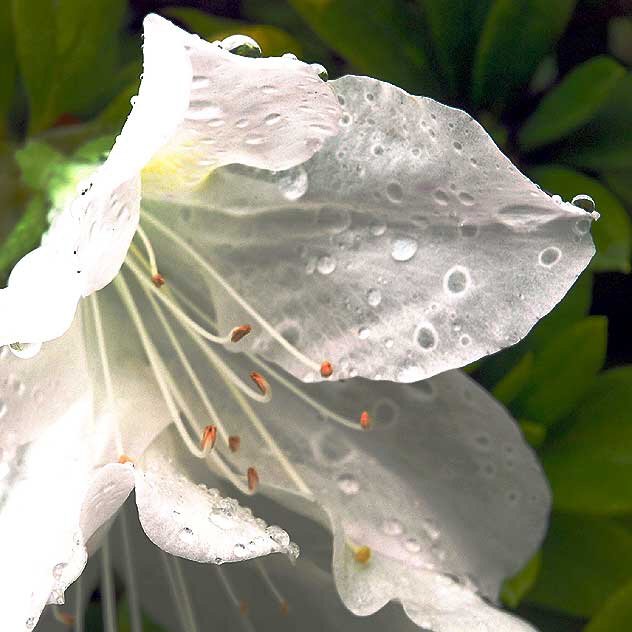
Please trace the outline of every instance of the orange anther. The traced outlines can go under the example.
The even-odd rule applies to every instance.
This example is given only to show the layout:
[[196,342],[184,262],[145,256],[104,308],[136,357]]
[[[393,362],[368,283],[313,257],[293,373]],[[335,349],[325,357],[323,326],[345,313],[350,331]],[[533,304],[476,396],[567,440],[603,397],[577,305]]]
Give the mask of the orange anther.
[[249,610],[249,605],[246,601],[242,600],[239,603],[239,610],[241,614],[245,616],[248,614]]
[[247,473],[248,487],[250,491],[255,491],[259,483],[259,477],[257,472],[254,467],[248,467]]
[[371,422],[370,417],[368,411],[367,412],[366,410],[361,413],[360,418],[360,424],[363,429],[368,429],[370,426]]
[[239,450],[240,444],[240,437],[238,436],[229,436],[228,441],[229,448],[231,452],[236,452]]
[[124,464],[129,463],[133,465],[134,465],[134,462],[132,458],[127,455],[124,454],[119,457],[118,462],[120,464]]
[[268,384],[266,380],[262,375],[257,372],[251,372],[250,375],[251,380],[253,381],[263,395],[267,395],[269,388]]
[[209,445],[212,450],[216,442],[217,436],[217,429],[215,425],[207,425],[203,431],[201,443],[201,449],[206,450]]
[[231,334],[231,342],[235,343],[240,341],[243,338],[250,333],[252,329],[250,325],[245,324],[234,328]]
[[332,375],[333,371],[333,368],[330,362],[326,361],[324,361],[321,365],[320,369],[320,373],[323,378],[328,378]]
[[358,563],[363,564],[367,564],[371,557],[371,549],[367,546],[361,546],[354,551],[354,558]]
[[287,601],[282,601],[280,605],[280,610],[282,615],[287,616],[289,613],[289,605]]
[[165,284],[165,280],[164,276],[159,273],[157,273],[152,276],[152,281],[157,288],[161,287]]
[[53,609],[55,619],[64,625],[71,627],[75,625],[75,621],[76,621],[75,617],[71,614],[67,612],[63,611],[58,608]]

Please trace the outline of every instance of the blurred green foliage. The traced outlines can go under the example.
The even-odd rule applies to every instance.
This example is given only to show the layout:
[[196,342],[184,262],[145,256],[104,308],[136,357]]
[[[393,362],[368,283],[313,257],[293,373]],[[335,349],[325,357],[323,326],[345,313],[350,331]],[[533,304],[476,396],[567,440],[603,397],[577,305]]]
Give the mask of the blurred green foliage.
[[[594,275],[630,272],[632,187],[632,43],[615,46],[620,59],[614,58],[602,33],[616,20],[618,32],[632,32],[632,15],[624,2],[588,0],[377,0],[242,0],[229,3],[146,0],[10,0],[0,3],[0,179],[0,275],[5,279],[16,260],[39,242],[52,203],[46,194],[62,163],[84,168],[100,161],[130,109],[129,100],[137,90],[141,68],[139,27],[142,15],[152,8],[212,41],[240,31],[256,39],[269,56],[290,52],[327,65],[332,77],[348,72],[368,74],[469,111],[483,124],[502,149],[544,189],[568,199],[581,192],[591,195],[603,217],[593,226],[598,255],[561,304],[518,345],[472,366],[472,375],[493,392],[518,419],[527,439],[538,449],[554,492],[554,511],[550,531],[540,553],[504,588],[502,600],[545,632],[623,632],[632,629],[632,366],[610,368],[607,355],[607,317],[590,315]],[[128,629],[123,601],[119,612],[121,630]],[[584,33],[592,20],[601,25],[586,40]]]

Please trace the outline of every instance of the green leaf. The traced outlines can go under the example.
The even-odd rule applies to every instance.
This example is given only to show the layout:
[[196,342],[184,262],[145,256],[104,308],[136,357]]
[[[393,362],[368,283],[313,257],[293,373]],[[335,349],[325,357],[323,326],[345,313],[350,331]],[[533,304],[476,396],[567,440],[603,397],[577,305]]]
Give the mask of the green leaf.
[[28,186],[36,191],[45,192],[57,166],[66,160],[65,156],[45,143],[39,141],[31,140],[21,149],[15,152],[15,157],[21,171],[22,177],[22,181]]
[[492,0],[438,0],[417,0],[423,9],[432,38],[433,48],[446,83],[450,92],[455,98],[464,97],[463,91],[469,85],[471,68],[477,41]]
[[[572,425],[566,432],[547,445],[542,454],[543,463],[555,492],[555,506],[565,511],[579,511],[594,514],[622,514],[632,511],[632,366],[606,371],[596,378],[584,393],[581,402],[569,421]],[[574,356],[569,355],[565,361],[575,362]]]
[[501,107],[516,90],[526,85],[544,55],[552,49],[565,29],[575,6],[576,0],[557,0],[553,3],[548,0],[495,0],[488,14],[478,46],[474,63],[472,86],[472,99],[475,107]]
[[21,257],[38,246],[42,236],[48,225],[47,219],[48,205],[44,194],[36,194],[28,203],[25,211],[0,247],[0,277],[4,283],[13,267]]
[[511,608],[516,608],[520,603],[526,594],[530,591],[534,584],[540,571],[541,563],[541,553],[536,553],[521,571],[503,583],[501,591],[501,599],[504,604]]
[[12,4],[6,1],[0,3],[0,58],[2,62],[0,65],[0,99],[0,139],[5,136],[8,125],[7,116],[9,113],[12,105],[15,89],[17,66],[13,28]]
[[614,271],[629,272],[632,241],[632,225],[630,217],[618,199],[598,181],[588,176],[579,173],[569,168],[552,165],[533,168],[529,174],[535,181],[550,192],[559,194],[566,199],[570,199],[577,194],[588,194],[594,199],[597,209],[601,214],[600,219],[592,225],[592,231],[598,253],[591,263],[591,269],[599,271]]
[[[133,632],[131,624],[130,610],[128,600],[124,597],[117,605],[118,632]],[[160,626],[152,621],[146,614],[141,613],[142,625],[143,632],[167,632],[164,627]]]
[[31,134],[41,131],[46,128],[55,120],[57,113],[54,104],[54,95],[57,78],[57,47],[55,27],[56,20],[54,0],[12,0],[14,32],[18,62],[29,106],[29,130]]
[[606,351],[607,333],[607,318],[598,316],[591,316],[569,327],[547,345],[536,353],[528,385],[512,404],[512,411],[520,417],[537,421],[551,427],[569,413],[583,396],[584,389],[588,387],[604,363]]
[[612,58],[605,56],[597,56],[577,66],[554,88],[542,99],[534,113],[530,116],[519,133],[519,141],[523,149],[533,149],[560,139],[589,121],[605,102],[619,81],[625,75],[625,69]]
[[611,593],[632,579],[632,535],[623,527],[607,519],[554,514],[548,534],[542,549],[542,565],[534,587],[527,597],[527,601],[577,616],[590,617],[602,607]]
[[423,31],[423,24],[409,4],[396,0],[372,0],[369,11],[365,0],[289,0],[292,5],[326,43],[337,51],[360,72],[391,82],[413,93],[437,94],[438,88],[431,66],[423,49],[420,35]]
[[169,7],[161,11],[163,15],[174,18],[181,22],[189,29],[204,38],[210,40],[220,40],[237,33],[251,37],[260,45],[265,56],[279,56],[288,52],[293,53],[300,57],[302,53],[302,46],[296,39],[283,30],[274,26],[256,24],[214,16],[195,9],[183,7]]
[[627,169],[608,171],[600,175],[609,188],[621,199],[625,202],[629,209],[632,208],[632,167]]
[[632,73],[629,73],[621,79],[610,93],[609,98],[590,123],[580,129],[570,137],[558,156],[571,164],[599,171],[613,169],[632,168],[632,135],[629,131],[632,127]]
[[58,58],[58,72],[57,101],[59,113],[71,112],[75,114],[93,113],[101,102],[107,98],[112,83],[111,78],[116,72],[119,59],[119,44],[118,37],[123,25],[123,19],[126,14],[127,4],[126,0],[90,0],[90,10],[86,10],[84,0],[58,0],[56,15]]
[[585,632],[618,632],[626,630],[632,630],[632,581],[624,586],[609,598],[583,631]]
[[509,372],[497,383],[492,392],[495,398],[506,406],[507,406],[520,394],[528,383],[532,373],[534,361],[534,352],[527,352]]

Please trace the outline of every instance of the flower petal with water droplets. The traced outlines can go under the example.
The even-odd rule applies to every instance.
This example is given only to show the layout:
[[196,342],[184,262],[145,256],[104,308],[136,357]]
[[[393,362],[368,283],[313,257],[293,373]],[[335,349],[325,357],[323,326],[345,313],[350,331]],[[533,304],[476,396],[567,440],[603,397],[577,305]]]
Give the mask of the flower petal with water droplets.
[[[589,230],[592,217],[582,209],[552,199],[521,174],[498,149],[477,122],[463,112],[422,97],[414,97],[393,86],[369,78],[347,76],[329,83],[343,104],[342,131],[308,161],[286,172],[274,173],[238,167],[220,168],[194,200],[181,207],[153,205],[149,210],[182,240],[177,245],[181,262],[193,267],[193,251],[223,277],[249,306],[282,333],[288,320],[294,323],[293,345],[316,364],[327,359],[334,366],[333,380],[356,376],[410,383],[470,362],[519,341],[564,295],[595,253]],[[321,380],[319,373],[307,367],[253,322],[253,331],[239,349],[250,349],[283,366],[302,380]],[[206,282],[216,301],[220,331],[253,318],[208,274]],[[199,259],[194,265],[204,274]]]

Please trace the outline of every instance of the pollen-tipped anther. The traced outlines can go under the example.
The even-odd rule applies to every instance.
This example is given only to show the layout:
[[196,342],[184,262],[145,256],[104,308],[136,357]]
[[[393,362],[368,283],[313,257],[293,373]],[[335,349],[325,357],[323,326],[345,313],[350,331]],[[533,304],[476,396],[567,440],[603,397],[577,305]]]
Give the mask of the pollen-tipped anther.
[[320,373],[323,378],[329,378],[333,373],[333,367],[330,362],[326,361],[324,361],[321,365],[320,369]]
[[371,424],[371,420],[368,411],[367,412],[366,410],[361,413],[360,418],[360,424],[363,429],[367,429],[369,428]]
[[153,284],[158,288],[161,288],[165,283],[165,279],[163,275],[159,273],[156,273],[151,276]]
[[250,375],[251,380],[253,381],[263,395],[267,395],[269,391],[269,386],[266,380],[260,373],[256,372],[251,372]]
[[238,451],[240,446],[240,437],[238,436],[232,435],[234,436],[229,436],[228,440],[228,444],[230,451],[234,453]]
[[280,605],[280,610],[282,615],[287,616],[289,613],[289,604],[287,601],[283,601]]
[[236,343],[238,342],[251,332],[252,329],[250,325],[245,324],[237,327],[232,330],[231,335],[231,342]]
[[203,431],[201,443],[201,449],[206,451],[212,449],[215,445],[217,437],[217,427],[214,425],[207,425]]
[[53,608],[54,617],[57,621],[64,625],[69,627],[73,627],[76,621],[75,617],[71,614],[58,608],[57,606]]
[[244,616],[247,616],[249,612],[249,604],[245,600],[241,600],[239,603],[239,609],[240,613]]
[[251,492],[253,492],[256,490],[259,483],[259,477],[257,471],[254,467],[249,467],[247,471],[247,475],[248,487]]
[[366,564],[369,562],[372,553],[370,547],[366,546],[362,546],[355,549],[353,553],[355,561],[361,564]]

